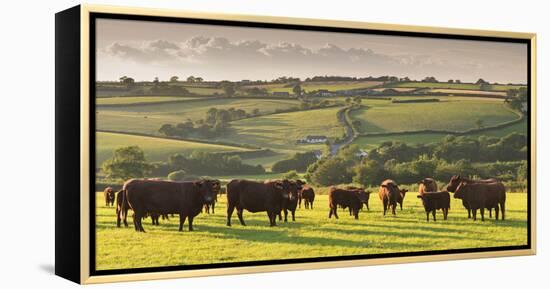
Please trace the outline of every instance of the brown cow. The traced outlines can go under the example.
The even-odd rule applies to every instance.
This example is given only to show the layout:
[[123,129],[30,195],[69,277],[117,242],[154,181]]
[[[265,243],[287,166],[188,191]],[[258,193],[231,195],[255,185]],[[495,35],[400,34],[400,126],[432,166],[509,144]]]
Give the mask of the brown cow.
[[419,187],[418,188],[418,194],[420,195],[425,193],[426,192],[437,192],[438,190],[438,186],[436,181],[432,178],[425,178],[418,182]]
[[[290,211],[292,216],[292,221],[295,221],[295,212],[297,207],[298,201],[302,188],[305,183],[300,180],[292,181],[288,180],[284,180],[281,182],[288,182],[288,193],[296,197],[291,199],[285,198],[281,206],[281,211],[284,212],[284,222],[287,222],[288,211]],[[279,221],[283,220],[282,219],[282,215],[279,211]]]
[[104,192],[105,206],[109,207],[114,205],[115,197],[115,193],[112,187],[106,187],[104,190]]
[[399,193],[396,201],[400,205],[400,209],[402,212],[403,208],[403,203],[405,196],[408,191],[408,189],[399,189]]
[[503,184],[499,182],[491,183],[469,183],[464,181],[459,184],[454,193],[454,198],[462,199],[468,206],[467,210],[471,210],[474,222],[476,220],[477,210],[480,210],[482,221],[484,221],[484,210],[495,208],[495,217],[498,221],[499,207],[502,214],[502,221],[505,217],[505,201],[506,199],[505,188]]
[[231,217],[234,210],[237,209],[237,215],[242,226],[246,226],[243,217],[243,209],[253,213],[266,211],[270,222],[270,226],[276,226],[276,216],[280,213],[284,199],[292,200],[298,196],[289,194],[289,181],[280,181],[258,182],[246,180],[240,180],[236,179],[230,181],[227,185],[227,226],[231,226]]
[[393,216],[396,214],[395,210],[399,199],[402,203],[403,196],[401,196],[401,192],[397,184],[392,180],[388,179],[383,181],[379,189],[379,197],[383,204],[383,215],[386,215],[387,210],[391,208]]
[[[447,191],[451,192],[455,192],[456,189],[461,182],[474,183],[495,183],[500,182],[499,180],[495,178],[483,179],[474,180],[463,177],[459,175],[455,175],[453,176],[452,176],[447,186]],[[462,201],[463,205],[467,210],[468,214],[468,218],[471,218],[471,211],[467,202],[464,198]],[[491,219],[492,215],[492,210],[493,209],[489,208],[489,216]]]
[[367,196],[364,190],[349,190],[331,187],[329,193],[329,218],[331,218],[333,214],[337,220],[338,218],[337,211],[337,207],[340,206],[345,209],[345,208],[349,208],[353,213],[355,219],[358,219],[358,213],[361,208],[367,197]]
[[190,182],[178,182],[155,180],[143,180],[133,179],[126,182],[123,187],[126,202],[122,201],[123,211],[126,203],[134,212],[134,223],[136,231],[145,232],[141,222],[142,218],[148,214],[180,214],[180,220],[179,231],[183,231],[183,225],[186,219],[189,219],[188,227],[189,231],[193,231],[193,218],[201,212],[204,204],[212,201],[219,190],[220,184],[218,180],[205,180]]
[[447,220],[448,212],[450,205],[450,194],[446,191],[442,191],[438,192],[425,192],[416,196],[421,199],[426,212],[426,219],[429,223],[429,214],[432,213],[433,221],[436,221],[436,210],[441,209],[443,213],[444,220]]
[[[369,212],[370,210],[369,205],[369,203],[370,193],[371,195],[372,191],[365,191],[364,188],[357,187],[353,186],[346,186],[348,187],[344,187],[348,190],[357,190],[359,191],[363,194],[365,194],[365,199],[361,207],[362,210],[363,204],[364,204]],[[352,214],[351,208],[350,207],[350,217]]]
[[116,205],[117,227],[121,227],[121,222],[122,220],[126,228],[127,226],[128,228],[127,217],[127,213],[129,206],[127,205],[123,206],[123,202],[126,202],[125,195],[123,190],[121,190],[116,193]]
[[299,197],[299,207],[301,207],[301,202],[303,198],[304,202],[304,208],[307,209],[313,209],[313,203],[315,198],[315,194],[313,188],[309,186],[304,186],[300,192]]

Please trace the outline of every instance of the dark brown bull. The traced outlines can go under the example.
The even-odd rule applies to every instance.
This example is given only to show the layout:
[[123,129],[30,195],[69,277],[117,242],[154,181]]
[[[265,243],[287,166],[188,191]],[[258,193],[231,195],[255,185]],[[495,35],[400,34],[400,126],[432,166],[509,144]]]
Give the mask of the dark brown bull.
[[[454,193],[461,182],[472,183],[496,183],[500,182],[498,179],[494,178],[484,179],[480,179],[474,180],[463,177],[459,175],[455,175],[453,176],[452,176],[447,186],[447,191],[452,192]],[[471,218],[471,210],[469,205],[465,199],[462,199],[463,206],[466,208],[468,214],[468,218]],[[491,219],[492,215],[492,210],[490,207],[489,212],[489,216]]]
[[329,193],[329,218],[331,218],[333,214],[337,220],[338,219],[337,210],[338,206],[344,208],[349,208],[352,212],[355,218],[358,219],[358,213],[366,199],[368,195],[362,190],[349,190],[331,187]]
[[382,202],[383,206],[383,215],[386,215],[387,210],[391,208],[393,216],[397,213],[395,211],[399,199],[402,202],[403,197],[401,196],[401,192],[397,184],[392,180],[387,180],[383,181],[379,189],[379,197]]
[[141,222],[142,218],[149,214],[180,214],[180,220],[179,231],[182,231],[184,222],[188,218],[189,231],[193,231],[193,218],[201,212],[204,204],[211,201],[219,190],[220,184],[218,180],[205,180],[190,182],[176,182],[156,180],[143,180],[133,179],[126,182],[123,187],[124,195],[126,202],[122,201],[123,208],[122,213],[126,203],[134,212],[134,223],[136,231],[145,232]]
[[114,205],[115,197],[115,192],[112,187],[106,187],[104,190],[104,192],[105,206],[109,207]]
[[[291,211],[292,221],[295,221],[295,212],[297,207],[300,194],[302,188],[305,183],[300,180],[292,181],[288,180],[283,180],[282,182],[288,182],[288,194],[292,195],[297,197],[289,199],[287,198],[283,199],[283,202],[281,206],[281,210],[284,214],[284,222],[287,222],[288,211]],[[279,221],[283,220],[282,219],[282,215],[279,211]]]
[[503,184],[499,182],[489,183],[475,183],[461,182],[456,189],[454,194],[454,198],[462,199],[468,205],[467,209],[471,211],[474,220],[475,222],[478,208],[480,211],[482,221],[484,221],[484,209],[495,209],[495,217],[498,221],[499,207],[502,214],[502,220],[505,220],[505,203],[506,199],[505,188]]
[[397,201],[398,205],[399,204],[401,212],[403,209],[403,204],[405,196],[408,191],[408,189],[399,189],[399,193],[396,201]]
[[313,209],[313,205],[315,197],[315,194],[313,188],[309,186],[304,186],[300,192],[299,197],[299,207],[301,207],[301,202],[303,199],[304,203],[304,208],[307,209]]
[[242,226],[246,226],[243,217],[243,209],[253,213],[258,212],[267,212],[268,217],[270,222],[270,226],[276,226],[276,216],[281,212],[283,201],[286,199],[291,200],[297,196],[289,194],[289,182],[281,181],[258,182],[246,180],[231,180],[227,185],[227,226],[231,226],[231,217],[234,210],[237,209],[237,215]]
[[422,202],[425,209],[427,222],[429,222],[429,214],[432,213],[433,221],[436,221],[436,212],[439,208],[443,211],[444,220],[447,220],[448,212],[450,205],[450,195],[447,191],[433,192],[429,192],[427,191],[417,196]]
[[438,190],[438,186],[436,181],[432,178],[425,178],[418,182],[419,187],[418,188],[418,194],[420,195],[426,192],[437,192]]

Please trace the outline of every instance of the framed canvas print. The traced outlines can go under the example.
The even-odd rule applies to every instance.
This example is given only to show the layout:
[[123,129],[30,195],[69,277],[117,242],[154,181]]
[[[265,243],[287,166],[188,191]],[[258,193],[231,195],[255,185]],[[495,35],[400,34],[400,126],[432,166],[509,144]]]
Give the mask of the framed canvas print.
[[56,274],[79,283],[92,283],[352,266],[535,254],[535,34],[272,17],[210,14],[178,11],[81,5],[56,13]]

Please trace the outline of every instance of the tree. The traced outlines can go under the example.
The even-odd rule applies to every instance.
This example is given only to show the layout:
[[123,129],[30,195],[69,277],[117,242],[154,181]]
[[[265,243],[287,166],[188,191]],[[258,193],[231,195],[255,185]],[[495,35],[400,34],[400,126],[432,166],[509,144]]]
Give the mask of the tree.
[[203,82],[203,78],[201,77],[196,77],[195,80],[197,82]]
[[177,170],[179,171],[170,172],[172,173],[168,174],[167,179],[173,181],[182,181],[184,180],[186,176],[186,172],[183,170]]
[[170,82],[177,82],[179,78],[178,76],[173,76],[170,78]]
[[485,84],[490,84],[484,80],[485,79],[480,78],[474,83],[478,85]]
[[194,76],[190,76],[187,78],[187,82],[193,83],[194,81],[195,83],[195,79],[196,80]]
[[352,98],[351,97],[347,97],[345,100],[345,102],[348,106],[352,104]]
[[140,178],[145,176],[151,168],[150,164],[146,162],[145,156],[143,150],[137,146],[128,146],[126,147],[119,148],[114,151],[113,157],[103,162],[102,167],[102,171],[106,174],[107,178],[124,181],[131,178]]
[[300,97],[302,94],[302,89],[300,85],[298,84],[294,86],[292,90],[294,94],[298,97]]
[[438,82],[438,81],[435,77],[431,76],[429,76],[425,77],[422,81],[423,82]]
[[283,180],[284,179],[292,180],[299,179],[299,176],[297,172],[295,171],[297,170],[292,170],[290,171],[289,171],[282,176]]
[[127,89],[129,89],[133,87],[135,83],[135,80],[133,78],[125,76],[119,78],[121,83],[126,85]]
[[461,80],[457,79],[456,78],[455,83],[456,83],[460,84],[461,82]]
[[480,129],[484,127],[484,121],[481,119],[477,119],[475,122],[477,128]]
[[260,114],[260,109],[258,108],[254,108],[252,112],[252,115],[255,116],[261,115]]
[[236,92],[236,90],[234,84],[229,82],[225,82],[222,87],[223,90],[226,97],[233,97]]
[[357,165],[354,169],[354,174],[353,181],[362,185],[367,186],[376,186],[380,184],[385,178],[385,172],[384,167],[377,162],[373,160],[366,160],[363,164]]
[[453,79],[449,79],[448,82],[449,83],[453,83],[455,81]]

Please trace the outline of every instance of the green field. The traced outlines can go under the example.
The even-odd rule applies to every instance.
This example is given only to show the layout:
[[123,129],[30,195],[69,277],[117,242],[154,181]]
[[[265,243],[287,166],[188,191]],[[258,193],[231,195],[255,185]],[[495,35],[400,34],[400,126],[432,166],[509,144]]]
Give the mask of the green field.
[[221,196],[214,215],[200,214],[194,221],[194,232],[189,232],[184,226],[184,232],[178,232],[178,217],[176,216],[156,227],[150,225],[150,219],[144,220],[144,227],[147,233],[136,233],[130,218],[130,228],[116,228],[115,209],[105,207],[101,191],[96,196],[96,266],[97,270],[232,262],[350,255],[424,251],[469,248],[478,248],[521,245],[527,245],[527,194],[507,194],[506,221],[485,220],[485,222],[469,220],[460,200],[452,199],[448,220],[444,222],[441,212],[437,213],[437,222],[426,222],[424,211],[414,193],[409,193],[405,199],[403,211],[397,211],[397,216],[382,216],[381,205],[376,195],[371,195],[370,211],[363,210],[356,221],[342,210],[338,211],[340,219],[328,219],[327,195],[317,196],[313,210],[297,209],[296,222],[280,223],[274,228],[269,227],[266,213],[243,213],[248,226],[242,227],[234,214],[231,227],[226,227],[225,198]]
[[308,135],[324,135],[330,138],[339,137],[343,135],[344,131],[336,116],[337,111],[341,109],[340,107],[275,114],[236,121],[232,123],[232,132],[227,136],[221,139],[232,142],[239,141],[245,143],[263,147],[282,150],[299,151],[319,149],[325,145],[296,145],[297,140]]
[[440,130],[461,131],[476,128],[476,121],[481,118],[484,126],[490,126],[513,120],[518,118],[517,114],[508,109],[504,104],[502,100],[496,99],[462,97],[440,98],[440,102],[416,103],[391,103],[391,101],[379,101],[375,106],[365,102],[368,106],[360,110],[354,110],[351,114],[352,119],[360,120],[362,123],[358,130],[362,133],[375,133],[409,131],[426,130]]
[[[422,88],[444,88],[455,89],[476,90],[480,90],[480,85],[471,83],[456,83],[436,82],[438,83],[432,82],[401,82],[397,83],[391,83],[386,85],[386,87],[399,87]],[[491,85],[488,90],[505,91],[511,89],[517,89],[523,86],[521,85]]]
[[[382,84],[382,82],[376,81],[339,81],[337,82],[306,82],[300,83],[301,88],[307,92],[318,90],[327,90],[331,91],[355,89],[366,88]],[[288,92],[292,94],[293,85],[283,84],[268,84],[264,85],[254,85],[248,86],[250,88],[255,87],[268,89],[266,90],[271,93],[276,92]]]
[[249,149],[239,147],[186,141],[166,139],[153,137],[148,137],[131,135],[114,133],[96,132],[96,164],[99,166],[102,162],[111,157],[115,149],[126,146],[139,145],[144,151],[147,161],[167,161],[169,156],[178,153],[188,155],[195,151],[218,152],[243,151],[249,151]]
[[102,130],[136,132],[150,134],[158,134],[158,130],[164,123],[175,124],[186,121],[187,119],[196,120],[204,118],[207,110],[213,107],[220,109],[228,109],[232,107],[236,109],[242,109],[249,113],[258,108],[261,114],[271,113],[278,109],[288,109],[297,107],[300,104],[295,100],[261,99],[248,99],[231,98],[227,99],[208,99],[201,101],[170,103],[155,103],[146,105],[115,107],[106,107],[98,108],[97,115],[97,129]]
[[182,101],[197,99],[197,97],[192,97],[170,96],[124,96],[120,97],[104,97],[96,99],[96,105],[111,105],[146,104],[167,102]]

